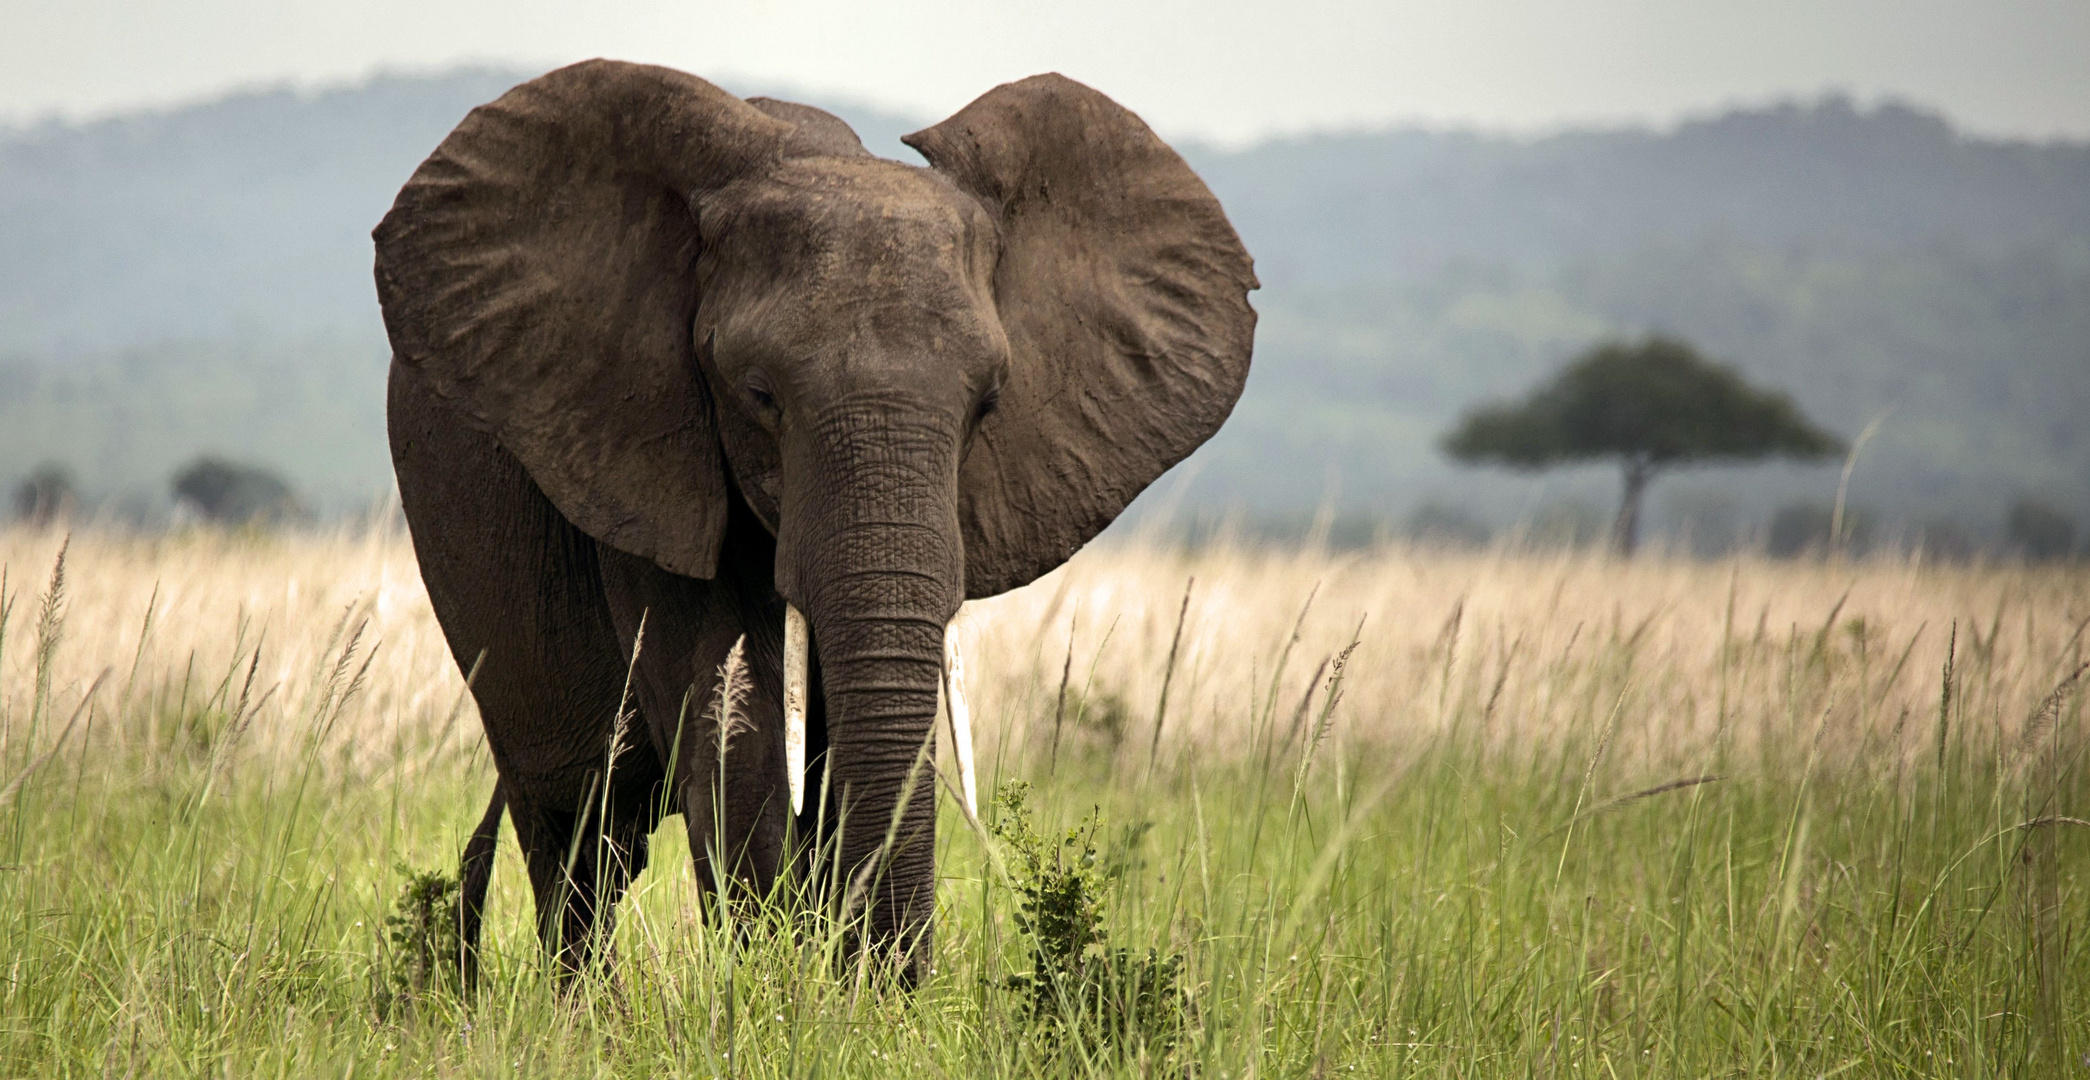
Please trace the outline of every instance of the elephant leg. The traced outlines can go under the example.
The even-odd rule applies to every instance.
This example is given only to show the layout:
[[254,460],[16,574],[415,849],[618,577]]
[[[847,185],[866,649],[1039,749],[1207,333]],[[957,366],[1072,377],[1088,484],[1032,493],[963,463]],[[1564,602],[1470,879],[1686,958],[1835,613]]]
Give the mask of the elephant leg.
[[[563,518],[512,456],[424,386],[414,368],[394,362],[387,413],[401,500],[432,606],[461,671],[476,672],[471,685],[509,810],[527,859],[547,946],[566,961],[585,956],[598,910],[610,903],[644,855],[637,840],[653,826],[663,770],[641,722],[612,745],[627,666],[603,594],[596,543]],[[607,766],[612,841],[623,854],[585,875],[587,891],[568,889],[563,871],[570,853],[595,861],[595,843],[573,844],[601,832],[600,813],[582,816],[583,805],[601,807]],[[596,878],[621,883],[604,895],[594,888]]]
[[[774,540],[735,495],[716,578],[701,580],[674,575],[647,561],[604,547],[600,553],[604,586],[620,639],[628,652],[644,619],[644,638],[635,667],[635,687],[650,723],[656,756],[673,764],[674,809],[682,809],[700,886],[710,891],[726,886],[745,898],[771,895],[783,867],[792,826],[784,764],[781,697],[783,604],[773,586]],[[721,667],[735,642],[743,639],[748,691],[738,710],[743,724],[725,740],[723,760],[715,713]]]
[[648,858],[648,840],[654,821],[649,809],[622,802],[613,795],[607,808],[597,798],[573,809],[538,806],[510,808],[524,852],[538,913],[540,938],[557,959],[561,981],[586,969],[598,956],[603,956],[614,925],[614,907],[633,878],[644,869]]
[[486,811],[465,846],[460,862],[460,899],[459,926],[461,982],[467,996],[476,989],[479,970],[479,940],[483,924],[484,903],[490,883],[500,824],[507,808],[506,798],[497,782]]

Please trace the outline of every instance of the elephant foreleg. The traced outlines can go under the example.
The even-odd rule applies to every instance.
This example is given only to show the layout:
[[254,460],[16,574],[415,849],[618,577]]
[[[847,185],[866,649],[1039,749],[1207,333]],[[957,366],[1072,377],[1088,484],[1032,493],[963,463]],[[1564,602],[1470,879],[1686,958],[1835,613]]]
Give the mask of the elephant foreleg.
[[497,782],[483,817],[468,839],[461,857],[459,928],[461,982],[467,996],[476,988],[479,968],[478,944],[483,924],[484,905],[491,878],[500,824],[507,807],[506,796]]
[[633,800],[612,798],[607,805],[608,828],[602,825],[604,807],[599,795],[574,811],[513,807],[514,820],[525,853],[538,915],[540,937],[547,952],[555,956],[562,985],[607,953],[607,944],[614,927],[614,907],[631,881],[647,864],[649,835],[655,819],[648,807],[630,805]]

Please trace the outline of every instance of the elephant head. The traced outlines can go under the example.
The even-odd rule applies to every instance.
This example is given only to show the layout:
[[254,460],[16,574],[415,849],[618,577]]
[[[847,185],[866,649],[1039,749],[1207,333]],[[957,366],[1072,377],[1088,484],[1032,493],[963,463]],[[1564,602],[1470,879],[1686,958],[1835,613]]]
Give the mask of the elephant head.
[[936,712],[945,628],[962,601],[1016,588],[1065,561],[1154,479],[1210,437],[1230,411],[1246,378],[1254,328],[1252,263],[1215,199],[1184,162],[1131,113],[1090,88],[1052,74],[997,87],[943,123],[907,137],[931,168],[874,158],[839,119],[801,105],[738,98],[683,72],[593,60],[547,74],[474,111],[414,175],[377,231],[377,282],[395,354],[520,461],[560,513],[598,541],[693,578],[715,574],[730,500],[739,497],[776,537],[775,589],[808,619],[824,686],[833,795],[854,827],[843,834],[843,864],[866,867],[884,850],[868,912],[874,932],[891,940],[924,936],[933,885],[933,786],[907,782]]

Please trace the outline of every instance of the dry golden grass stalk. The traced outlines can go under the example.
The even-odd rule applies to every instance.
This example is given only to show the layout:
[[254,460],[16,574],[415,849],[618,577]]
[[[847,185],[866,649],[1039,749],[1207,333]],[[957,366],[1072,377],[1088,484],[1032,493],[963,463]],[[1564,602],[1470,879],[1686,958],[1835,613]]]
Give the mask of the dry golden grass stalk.
[[[1099,720],[1121,725],[1110,743],[1171,762],[1190,746],[1204,759],[1319,735],[1277,704],[1305,700],[1326,669],[1281,658],[1341,654],[1362,619],[1367,627],[1345,665],[1341,710],[1326,718],[1347,746],[1404,747],[1451,736],[1481,741],[1490,753],[1532,755],[1572,733],[1590,737],[1629,683],[1633,689],[1608,743],[1608,766],[1651,778],[1702,773],[1709,753],[1743,744],[1805,746],[1822,722],[1822,762],[1923,753],[1935,734],[1899,719],[1934,711],[1949,638],[1938,630],[1956,624],[1954,724],[1994,724],[2005,741],[2038,736],[2070,699],[2051,680],[2081,663],[2078,627],[2090,610],[2090,571],[2080,567],[1944,566],[1896,558],[1783,563],[1747,556],[1714,562],[1652,557],[1623,563],[1598,554],[1456,553],[1396,547],[1346,554],[1219,547],[1193,552],[1136,544],[1092,547],[1035,585],[968,606],[964,616],[982,757],[1024,751],[1043,763],[1058,727],[1067,743],[1105,744]],[[42,657],[50,714],[76,707],[95,673],[117,664],[130,669],[117,722],[97,727],[92,738],[163,752],[170,735],[148,725],[205,707],[240,711],[243,755],[297,754],[316,715],[327,719],[328,761],[352,765],[478,745],[477,724],[447,721],[465,685],[432,616],[405,536],[386,530],[230,535],[198,530],[151,536],[85,532],[73,537],[65,562],[64,647]],[[0,530],[0,568],[15,582],[45,577],[66,541],[59,533]],[[11,647],[0,659],[0,706],[19,738],[36,703],[36,651]],[[1481,644],[1457,649],[1445,638],[1454,618]],[[1167,717],[1155,728],[1165,683]]]

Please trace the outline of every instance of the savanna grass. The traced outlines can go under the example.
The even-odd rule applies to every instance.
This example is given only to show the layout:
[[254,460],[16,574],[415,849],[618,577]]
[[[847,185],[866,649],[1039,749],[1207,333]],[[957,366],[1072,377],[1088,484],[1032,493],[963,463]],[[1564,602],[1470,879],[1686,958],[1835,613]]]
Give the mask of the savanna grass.
[[1008,798],[970,822],[945,791],[935,973],[909,995],[848,958],[839,931],[790,919],[779,904],[708,905],[695,886],[678,817],[666,824],[614,930],[615,969],[559,993],[536,944],[519,856],[504,835],[489,910],[484,988],[468,1003],[437,978],[402,996],[388,922],[413,873],[449,872],[492,779],[474,719],[399,537],[378,531],[324,536],[75,537],[57,577],[58,534],[0,533],[0,1075],[773,1075],[2060,1076],[2082,1071],[2089,1044],[2090,787],[2082,763],[2090,573],[2082,569],[1645,559],[1627,565],[1581,555],[1094,550],[1032,588],[969,608],[961,623],[982,729],[983,794],[1023,779],[1038,835],[1087,829],[1077,907],[1097,920],[1081,951],[1174,961],[1165,1025],[1094,1024],[1104,993],[1061,993],[1058,1022],[1039,1023],[1039,949],[1020,904],[1039,874],[1009,842]]

